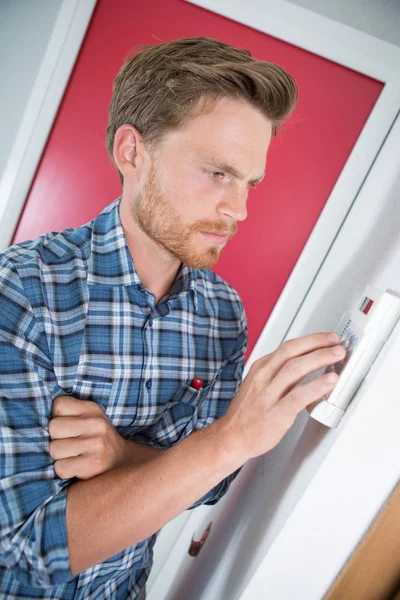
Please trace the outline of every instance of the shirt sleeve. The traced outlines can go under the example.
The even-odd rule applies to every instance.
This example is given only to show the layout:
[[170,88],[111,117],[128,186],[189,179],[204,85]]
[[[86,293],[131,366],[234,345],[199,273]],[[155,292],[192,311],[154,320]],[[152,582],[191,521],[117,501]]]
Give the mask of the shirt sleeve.
[[[220,375],[217,380],[207,401],[204,403],[199,416],[199,428],[206,426],[210,424],[225,414],[242,380],[244,368],[244,358],[248,342],[248,329],[246,316],[243,307],[239,328],[240,332],[232,355],[221,371]],[[230,486],[241,470],[240,468],[223,480],[216,486],[189,508],[189,510],[197,507],[203,504],[210,505],[216,504],[226,493]]]
[[11,570],[14,577],[22,583],[41,588],[50,587],[73,579],[69,564],[66,522],[66,487],[68,482],[59,479],[54,471],[54,464],[49,453],[49,438],[48,425],[54,398],[63,393],[56,380],[43,328],[39,326],[21,280],[13,264],[2,256],[0,262],[0,568]]

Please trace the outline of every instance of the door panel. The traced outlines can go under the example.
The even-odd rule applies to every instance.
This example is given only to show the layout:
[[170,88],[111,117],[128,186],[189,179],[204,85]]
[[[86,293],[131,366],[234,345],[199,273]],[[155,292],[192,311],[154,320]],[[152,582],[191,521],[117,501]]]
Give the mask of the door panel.
[[119,178],[110,163],[104,143],[108,109],[113,79],[130,49],[144,43],[156,43],[181,37],[207,35],[249,49],[257,57],[277,63],[288,70],[299,83],[300,98],[296,111],[271,145],[268,157],[266,178],[257,190],[250,193],[248,219],[240,225],[239,232],[224,251],[215,271],[232,284],[242,296],[249,321],[249,353],[257,340],[284,286],[383,87],[381,83],[277,39],[180,0],[150,0],[144,4],[123,0],[99,0],[69,84],[33,183],[13,241],[35,238],[46,231],[79,225],[91,219],[107,204],[120,194]]

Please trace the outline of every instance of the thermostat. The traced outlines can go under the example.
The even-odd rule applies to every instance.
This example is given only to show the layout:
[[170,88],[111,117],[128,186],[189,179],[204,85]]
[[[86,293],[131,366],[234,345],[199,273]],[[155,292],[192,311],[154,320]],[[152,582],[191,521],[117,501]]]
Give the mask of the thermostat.
[[339,376],[338,382],[332,392],[326,395],[320,400],[307,407],[310,416],[325,425],[332,428],[336,427],[343,416],[348,405],[358,389],[400,316],[400,298],[390,293],[368,286],[365,290],[356,307],[351,311],[345,313],[336,330],[341,337],[341,344],[346,350],[345,358],[337,363],[326,368],[325,372],[336,372]]

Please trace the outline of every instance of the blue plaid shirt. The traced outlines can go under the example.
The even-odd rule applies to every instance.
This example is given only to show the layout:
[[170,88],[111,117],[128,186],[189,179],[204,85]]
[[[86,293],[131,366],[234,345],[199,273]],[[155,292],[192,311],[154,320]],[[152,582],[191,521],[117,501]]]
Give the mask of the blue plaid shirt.
[[[155,535],[74,577],[70,571],[67,543],[66,514],[66,491],[72,480],[61,480],[54,472],[54,463],[49,454],[49,423],[54,399],[62,394],[98,402],[122,437],[160,448],[172,446],[194,431],[207,426],[225,413],[242,377],[244,354],[247,341],[246,321],[241,301],[236,292],[213,272],[183,267],[167,295],[155,306],[155,296],[141,284],[126,243],[119,215],[119,200],[115,200],[92,222],[81,227],[43,235],[35,241],[28,241],[8,248],[0,258],[0,597],[10,599],[134,599],[144,585],[150,569]],[[223,481],[197,503],[215,503],[225,492],[236,473]],[[189,385],[196,376],[204,381],[203,389],[199,392]]]

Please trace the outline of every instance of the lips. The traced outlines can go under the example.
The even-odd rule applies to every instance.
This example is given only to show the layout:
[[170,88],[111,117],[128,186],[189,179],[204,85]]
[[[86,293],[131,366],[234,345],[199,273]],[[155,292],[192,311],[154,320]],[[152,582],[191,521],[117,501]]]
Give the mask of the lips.
[[212,241],[216,242],[217,243],[224,243],[228,238],[230,234],[229,232],[215,232],[201,231],[200,233],[205,237]]
[[218,232],[206,231],[202,233],[207,233],[211,235],[217,235],[223,237],[225,237],[229,235],[229,232]]

